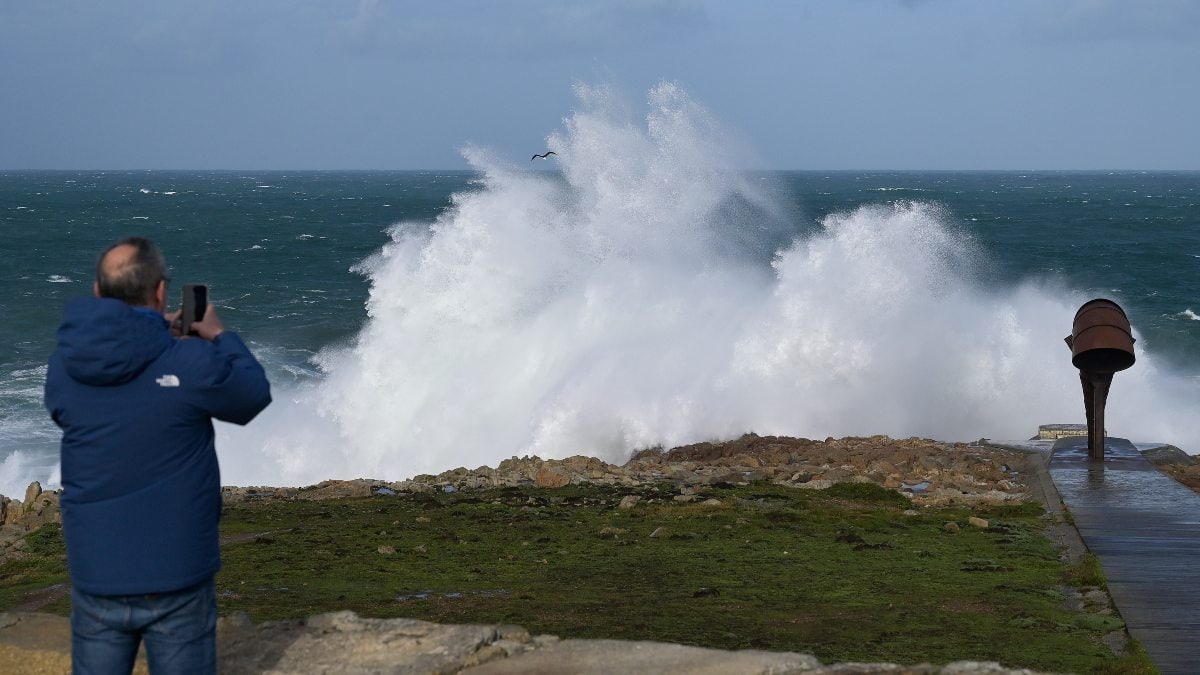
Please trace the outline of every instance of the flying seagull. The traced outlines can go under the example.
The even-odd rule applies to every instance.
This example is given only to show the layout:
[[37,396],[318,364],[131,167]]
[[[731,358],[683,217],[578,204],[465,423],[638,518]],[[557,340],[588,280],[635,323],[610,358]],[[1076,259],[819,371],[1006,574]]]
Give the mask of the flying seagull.
[[543,154],[534,154],[531,158],[530,162],[538,158],[547,159],[549,155],[556,155],[555,151],[547,151]]

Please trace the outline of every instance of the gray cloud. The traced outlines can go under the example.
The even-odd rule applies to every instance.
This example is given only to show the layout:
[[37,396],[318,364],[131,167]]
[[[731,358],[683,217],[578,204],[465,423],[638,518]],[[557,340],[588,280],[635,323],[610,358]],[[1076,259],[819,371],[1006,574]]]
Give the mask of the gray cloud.
[[1200,3],[1193,0],[1073,0],[1069,1],[1040,3],[1028,11],[1026,24],[1033,34],[1045,42],[1078,41],[1200,42]]
[[0,168],[439,168],[463,166],[456,149],[472,141],[525,159],[575,106],[571,84],[614,80],[635,99],[660,80],[676,80],[760,151],[766,166],[830,168],[1177,168],[1197,165],[1200,139],[1191,129],[1200,94],[1180,79],[1180,64],[1200,63],[1200,4],[1181,0],[978,0],[836,0],[729,2],[723,0],[485,1],[208,0],[204,2],[43,0],[0,3]]
[[640,48],[665,39],[685,39],[709,25],[706,8],[695,0],[618,0],[585,4],[557,2],[498,3],[481,0],[449,0],[433,5],[416,7],[377,0],[360,0],[353,9],[334,23],[334,38],[344,49],[404,57],[418,55],[423,58],[452,59],[474,58],[482,51],[492,58],[526,60],[616,49]]

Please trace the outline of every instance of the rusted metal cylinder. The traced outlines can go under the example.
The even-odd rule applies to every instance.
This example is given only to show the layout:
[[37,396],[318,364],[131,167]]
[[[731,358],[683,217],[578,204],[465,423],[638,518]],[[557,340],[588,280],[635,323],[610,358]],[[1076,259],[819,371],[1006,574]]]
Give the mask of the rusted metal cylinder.
[[1098,461],[1103,461],[1105,443],[1104,414],[1107,397],[1114,373],[1131,367],[1135,361],[1131,328],[1128,318],[1117,303],[1103,298],[1092,300],[1082,305],[1075,315],[1072,334],[1065,339],[1072,352],[1072,364],[1080,370],[1088,429],[1089,458]]
[[1115,302],[1105,299],[1094,299],[1081,306],[1074,317],[1071,345],[1073,365],[1083,371],[1095,373],[1114,373],[1131,367],[1135,361],[1133,346],[1134,340],[1129,321],[1123,310]]

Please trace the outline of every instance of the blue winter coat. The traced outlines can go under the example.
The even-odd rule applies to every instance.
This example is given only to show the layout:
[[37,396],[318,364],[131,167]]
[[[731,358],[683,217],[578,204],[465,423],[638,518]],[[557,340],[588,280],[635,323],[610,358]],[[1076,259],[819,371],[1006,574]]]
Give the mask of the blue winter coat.
[[245,425],[270,403],[269,385],[262,368],[237,335],[227,331],[211,342],[198,338],[174,339],[162,315],[111,299],[81,298],[67,303],[56,350],[49,360],[44,403],[63,432],[61,448],[62,512],[71,581],[83,592],[100,595],[148,594],[179,590],[210,578],[220,568],[218,525],[221,508],[220,479],[211,418]]

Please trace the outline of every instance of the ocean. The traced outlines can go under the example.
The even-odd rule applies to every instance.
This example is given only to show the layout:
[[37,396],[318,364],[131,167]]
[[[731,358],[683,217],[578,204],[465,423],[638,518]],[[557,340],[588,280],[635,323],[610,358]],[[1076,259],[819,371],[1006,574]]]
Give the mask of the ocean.
[[958,440],[1029,438],[1040,424],[1083,422],[1082,396],[1064,341],[1078,305],[1094,297],[1110,297],[1126,308],[1137,338],[1138,363],[1115,378],[1107,412],[1109,434],[1200,452],[1200,431],[1192,421],[1200,399],[1200,172],[1062,172],[744,171],[729,165],[721,141],[683,107],[660,104],[643,128],[600,110],[579,112],[548,143],[559,157],[534,164],[469,148],[470,171],[350,172],[226,172],[100,171],[0,172],[0,215],[6,271],[0,278],[0,493],[19,496],[32,479],[56,487],[58,432],[41,406],[42,383],[64,300],[90,292],[96,253],[120,237],[140,234],[156,240],[169,260],[174,296],[184,282],[206,282],[227,327],[240,333],[267,368],[276,402],[247,428],[217,425],[224,484],[299,485],[331,478],[403,478],[528,454],[555,458],[584,453],[622,462],[634,449],[761,433],[810,437],[883,434]]

